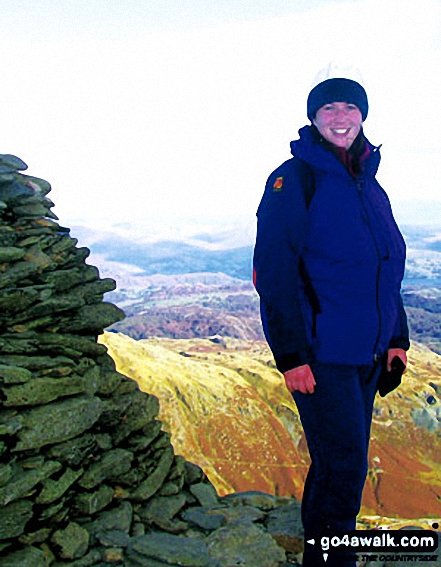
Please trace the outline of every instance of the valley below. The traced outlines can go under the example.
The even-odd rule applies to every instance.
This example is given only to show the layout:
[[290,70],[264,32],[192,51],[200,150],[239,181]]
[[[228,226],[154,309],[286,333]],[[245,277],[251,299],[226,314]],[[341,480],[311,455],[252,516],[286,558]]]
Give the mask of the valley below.
[[[211,339],[178,339],[154,338],[137,341],[120,333],[106,333],[101,339],[116,362],[118,370],[138,382],[141,390],[157,395],[160,401],[160,418],[169,432],[176,452],[201,466],[221,494],[237,491],[258,490],[284,496],[301,498],[302,488],[309,462],[305,440],[294,401],[285,388],[282,377],[274,367],[270,352],[264,342],[215,337]],[[377,397],[374,415],[368,476],[363,501],[363,515],[408,518],[441,518],[441,474],[439,446],[439,434],[441,378],[441,358],[425,346],[414,343],[410,352],[409,370],[400,389],[384,398]]]

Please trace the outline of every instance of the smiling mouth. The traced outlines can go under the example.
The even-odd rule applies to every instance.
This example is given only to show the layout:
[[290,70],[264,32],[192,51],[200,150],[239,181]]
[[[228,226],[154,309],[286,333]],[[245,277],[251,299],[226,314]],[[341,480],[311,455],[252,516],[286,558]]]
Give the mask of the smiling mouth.
[[349,132],[349,128],[345,128],[347,129],[333,129],[332,132],[338,135],[344,135],[348,133]]

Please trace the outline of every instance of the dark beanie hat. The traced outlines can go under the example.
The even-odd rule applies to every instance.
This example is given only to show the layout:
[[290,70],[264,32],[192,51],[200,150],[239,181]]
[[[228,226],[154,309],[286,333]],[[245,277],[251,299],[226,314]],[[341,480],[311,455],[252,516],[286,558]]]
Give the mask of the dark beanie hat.
[[367,95],[364,88],[357,82],[353,80],[344,78],[332,78],[324,81],[315,86],[308,95],[307,104],[307,116],[312,121],[315,117],[318,110],[323,106],[329,103],[336,102],[344,102],[354,104],[358,107],[361,113],[363,122],[366,118],[368,113],[368,104]]

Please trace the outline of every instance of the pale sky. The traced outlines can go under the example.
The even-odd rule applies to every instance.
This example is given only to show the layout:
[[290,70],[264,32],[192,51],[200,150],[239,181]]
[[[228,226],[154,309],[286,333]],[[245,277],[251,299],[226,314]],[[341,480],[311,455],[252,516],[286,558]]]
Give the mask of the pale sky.
[[361,77],[371,104],[364,130],[373,144],[383,144],[379,179],[394,203],[415,202],[429,214],[433,200],[441,204],[441,112],[441,0],[355,0],[349,1],[265,0],[0,0],[0,92],[2,120],[0,152],[18,155],[29,165],[29,173],[47,179],[54,187],[50,195],[61,223],[135,222],[219,216],[226,221],[237,216],[253,217],[269,173],[290,156],[289,144],[306,121],[306,98],[318,72],[331,63]]

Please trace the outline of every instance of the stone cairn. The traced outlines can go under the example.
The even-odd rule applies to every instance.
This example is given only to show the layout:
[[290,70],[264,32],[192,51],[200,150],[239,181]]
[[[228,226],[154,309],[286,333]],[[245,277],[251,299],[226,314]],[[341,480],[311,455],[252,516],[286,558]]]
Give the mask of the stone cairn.
[[77,240],[58,224],[47,195],[51,186],[45,181],[21,173],[28,167],[15,156],[1,155],[0,164],[0,566],[35,567],[70,565],[76,567],[117,565],[157,567],[162,566],[219,567],[235,565],[265,567],[296,564],[293,558],[300,551],[301,537],[298,501],[252,492],[220,497],[199,467],[174,454],[169,435],[157,419],[159,404],[154,396],[141,392],[135,382],[117,372],[105,347],[97,342],[97,336],[108,326],[125,316],[119,308],[103,301],[103,294],[116,288],[113,279],[101,279],[98,270],[85,262],[90,250],[77,247]]

